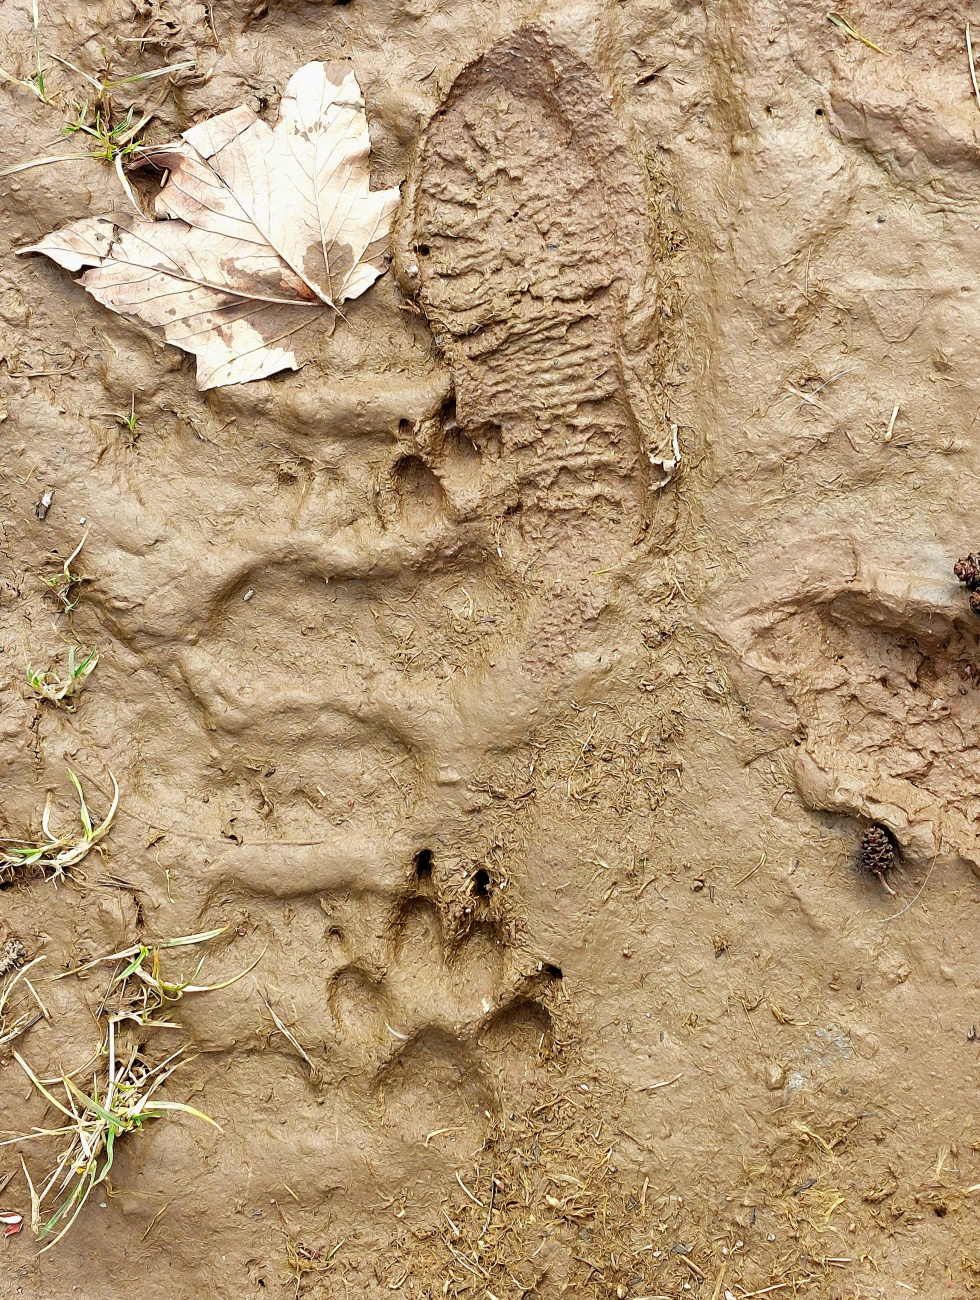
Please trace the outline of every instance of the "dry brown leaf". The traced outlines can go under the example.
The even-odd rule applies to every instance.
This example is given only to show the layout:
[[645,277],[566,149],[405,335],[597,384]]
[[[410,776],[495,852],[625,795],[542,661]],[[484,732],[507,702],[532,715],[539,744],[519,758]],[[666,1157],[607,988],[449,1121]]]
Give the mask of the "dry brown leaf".
[[199,389],[258,379],[298,365],[288,340],[319,314],[363,293],[383,272],[398,189],[370,191],[370,142],[361,91],[349,64],[313,62],[299,69],[288,83],[274,130],[243,105],[189,129],[176,143],[147,151],[147,158],[170,173],[154,204],[157,220],[119,214],[81,220],[19,251],[44,253],[69,271],[87,269],[80,282],[101,304],[162,328],[167,341],[196,356]]

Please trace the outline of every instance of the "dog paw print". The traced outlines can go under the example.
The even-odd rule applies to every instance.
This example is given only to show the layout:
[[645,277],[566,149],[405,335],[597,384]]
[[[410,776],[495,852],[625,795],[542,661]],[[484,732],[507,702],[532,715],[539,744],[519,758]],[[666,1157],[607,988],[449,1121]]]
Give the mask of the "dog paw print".
[[407,1140],[416,1140],[453,1123],[463,1124],[495,1108],[501,1098],[528,1084],[552,1039],[552,1016],[548,1008],[562,979],[558,967],[536,961],[524,966],[491,925],[472,925],[460,937],[448,938],[442,911],[433,898],[420,891],[397,902],[388,918],[380,947],[372,961],[353,957],[330,976],[326,996],[332,1042],[323,1044],[340,1077],[383,1103],[385,1120]]

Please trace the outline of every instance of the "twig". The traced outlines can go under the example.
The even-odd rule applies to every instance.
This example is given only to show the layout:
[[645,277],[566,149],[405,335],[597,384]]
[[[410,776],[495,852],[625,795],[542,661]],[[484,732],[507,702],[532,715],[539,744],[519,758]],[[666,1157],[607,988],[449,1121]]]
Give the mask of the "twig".
[[836,373],[812,390],[812,394],[816,394],[833,382],[842,377],[857,370],[858,366],[853,366]]
[[812,395],[797,388],[793,385],[787,382],[787,388],[795,395],[800,398],[802,402],[823,410],[832,415],[835,413],[825,404],[816,400]]
[[308,1067],[315,1080],[321,1078],[321,1072],[294,1035],[286,1026],[277,1014],[266,995],[260,994],[265,1005],[273,1019],[278,1029],[299,1054]]
[[93,156],[89,154],[73,154],[69,155],[47,156],[11,166],[0,171],[0,178],[4,178],[36,167],[75,160],[88,160]]
[[[899,911],[887,917],[878,919],[873,923],[887,923],[901,916],[911,908],[921,895],[927,885],[936,864],[938,857],[938,850],[922,884],[917,892],[909,903]],[[891,889],[889,892],[894,893]]]
[[30,980],[25,978],[24,982],[34,999],[40,1009],[44,1019],[51,1021],[51,1016],[42,1000]]
[[651,1085],[647,1085],[639,1087],[635,1090],[640,1092],[647,1091],[655,1091],[671,1085],[679,1080],[684,1076],[682,1071],[672,1078]]
[[170,1207],[173,1202],[167,1202],[156,1214],[149,1225],[140,1238],[141,1243],[145,1241],[160,1219]]
[[430,1140],[436,1136],[457,1131],[463,1131],[463,1126],[450,1126],[450,1127],[438,1129],[431,1132],[425,1137],[423,1144],[425,1148],[429,1147]]
[[31,1203],[31,1226],[32,1232],[36,1237],[40,1228],[40,1201],[32,1180],[30,1176],[25,1162],[23,1156],[20,1157],[23,1171],[28,1186]]
[[781,1283],[769,1286],[765,1288],[744,1294],[739,1300],[750,1300],[751,1297],[755,1297],[767,1294],[781,1289],[785,1289],[790,1286],[796,1285],[798,1280]]
[[888,427],[883,440],[886,444],[890,442],[894,431],[895,425],[900,411],[900,407],[897,403],[893,409]]
[[490,1192],[487,1216],[486,1222],[480,1235],[481,1240],[488,1230],[491,1224],[494,1208],[494,1203],[496,1187],[495,1177],[492,1174],[490,1184]]
[[469,1271],[479,1276],[489,1279],[489,1274],[480,1265],[472,1263],[462,1256],[452,1245],[447,1239],[443,1238],[445,1244],[456,1259],[460,1263]]
[[732,885],[733,889],[738,887],[752,877],[764,864],[767,858],[766,852],[763,852],[759,862],[745,875]]
[[968,56],[971,79],[978,106],[980,108],[980,89],[977,80],[974,55],[972,46],[971,31],[971,24],[967,21],[965,30],[966,38],[966,44]]
[[461,1188],[470,1200],[480,1208],[485,1209],[486,1205],[470,1192],[463,1181],[458,1171],[455,1176],[457,1181]]
[[702,1281],[706,1280],[706,1274],[684,1254],[679,1254],[678,1257],[681,1262],[691,1269],[692,1272]]

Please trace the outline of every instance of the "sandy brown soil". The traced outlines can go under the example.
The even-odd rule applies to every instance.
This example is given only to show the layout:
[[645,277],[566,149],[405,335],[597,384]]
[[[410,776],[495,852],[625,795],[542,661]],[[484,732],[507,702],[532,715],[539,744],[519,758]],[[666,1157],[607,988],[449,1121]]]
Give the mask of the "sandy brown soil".
[[[165,1094],[208,1112],[223,1131],[176,1114],[120,1141],[114,1169],[63,1242],[40,1258],[27,1230],[0,1245],[0,1297],[471,1297],[475,1299],[967,1296],[980,1286],[978,1075],[978,630],[952,563],[978,548],[978,110],[962,30],[980,7],[854,2],[844,16],[885,53],[850,38],[815,5],[651,0],[352,0],[348,3],[41,0],[40,33],[50,104],[3,85],[3,165],[76,148],[58,133],[86,83],[54,54],[97,76],[196,59],[196,69],[119,90],[157,142],[242,101],[273,118],[284,81],[309,59],[351,59],[367,99],[376,186],[404,186],[391,272],[308,341],[299,373],[199,394],[190,359],[100,306],[50,262],[9,253],[59,225],[126,206],[112,169],[94,160],[43,166],[0,181],[2,373],[0,512],[0,834],[33,835],[51,790],[59,827],[73,820],[70,767],[103,812],[114,773],[122,796],[112,833],[61,886],[20,872],[0,893],[0,945],[19,942],[49,1013],[12,1044],[46,1078],[83,1067],[100,1045],[99,1008],[111,966],[55,982],[52,975],[135,942],[228,926],[205,950],[207,983],[257,967],[227,989],[184,999],[144,1046],[149,1060],[191,1047]],[[102,655],[73,713],[36,698],[24,662],[54,664],[74,644]],[[0,1050],[0,1138],[54,1122],[6,1047]],[[31,1212],[19,1154],[40,1179],[58,1142],[0,1147],[0,1209]],[[6,0],[0,10],[0,67],[31,72],[31,4]],[[876,821],[901,849],[891,897],[857,865],[858,842]],[[44,584],[85,537],[73,612]],[[198,958],[176,954],[167,970],[189,976]]]

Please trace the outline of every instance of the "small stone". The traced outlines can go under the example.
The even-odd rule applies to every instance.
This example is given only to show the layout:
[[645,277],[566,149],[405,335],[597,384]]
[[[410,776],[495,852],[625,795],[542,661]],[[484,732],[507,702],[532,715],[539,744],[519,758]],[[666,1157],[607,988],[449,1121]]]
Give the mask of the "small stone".
[[765,1073],[765,1081],[767,1089],[771,1091],[777,1091],[784,1087],[786,1080],[786,1073],[785,1068],[773,1062],[767,1065]]
[[883,967],[883,973],[888,982],[895,985],[903,984],[911,977],[911,968],[906,962],[894,962]]

